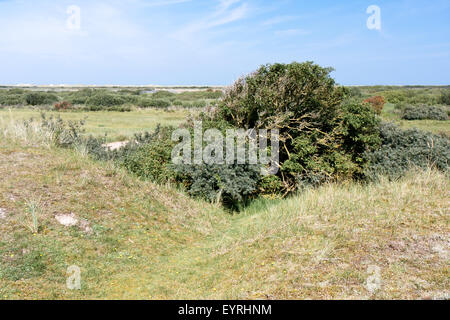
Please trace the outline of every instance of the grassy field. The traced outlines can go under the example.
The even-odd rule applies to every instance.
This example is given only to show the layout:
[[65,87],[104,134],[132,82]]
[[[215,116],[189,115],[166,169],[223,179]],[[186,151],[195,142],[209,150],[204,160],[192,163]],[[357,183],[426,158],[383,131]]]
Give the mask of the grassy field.
[[[110,163],[95,162],[75,151],[41,147],[2,137],[0,144],[0,276],[0,299],[366,299],[415,299],[448,298],[450,285],[449,262],[449,177],[433,170],[412,172],[400,181],[383,180],[378,183],[365,185],[356,183],[330,184],[306,191],[286,200],[258,200],[240,214],[231,214],[217,206],[194,200],[171,186],[161,186],[139,180]],[[81,120],[87,117],[86,132],[96,135],[108,134],[108,141],[127,140],[133,133],[153,129],[157,123],[177,125],[185,119],[189,111],[181,110],[171,112],[148,109],[132,112],[46,112],[69,120]],[[450,121],[402,121],[388,103],[382,116],[406,128],[413,127],[434,132],[450,132]],[[0,125],[6,125],[12,121],[41,116],[38,109],[1,109]],[[81,268],[82,290],[69,290],[66,286],[67,268],[73,264]],[[75,226],[65,227],[54,218],[61,214],[74,216],[79,221]],[[376,275],[380,285],[371,291],[367,284]]]
[[[173,111],[168,111],[153,109],[144,109],[140,110],[135,110],[131,112],[110,112],[106,111],[90,112],[85,111],[75,112],[44,112],[49,116],[55,116],[59,115],[63,119],[77,121],[86,119],[85,129],[87,133],[98,136],[107,134],[108,141],[115,141],[126,140],[135,133],[152,130],[155,128],[158,123],[164,125],[177,125],[184,121],[190,111],[182,109]],[[37,109],[14,109],[0,108],[0,121],[7,122],[40,117],[41,111]]]
[[[83,299],[87,298],[156,299],[267,299],[328,298],[332,299],[383,298],[448,298],[449,278],[449,178],[434,171],[416,172],[397,182],[382,181],[374,185],[332,184],[310,190],[288,200],[256,202],[242,214],[232,215],[214,206],[193,200],[172,188],[140,181],[108,163],[98,163],[82,157],[74,151],[26,147],[13,141],[1,140],[0,145],[0,204],[2,215],[0,226],[0,298],[5,299]],[[67,268],[73,264],[81,268],[82,289],[71,291],[66,288]],[[65,227],[56,221],[55,215],[74,213],[80,222],[76,226]],[[375,270],[379,270],[380,286],[372,292],[366,285]],[[36,213],[38,230],[33,230],[32,212]]]
[[416,128],[423,131],[428,131],[436,134],[443,133],[450,135],[450,120],[445,121],[431,120],[411,120],[413,121],[402,120],[399,111],[395,111],[395,104],[387,103],[384,108],[381,117],[386,121],[391,121],[395,123],[404,129]]

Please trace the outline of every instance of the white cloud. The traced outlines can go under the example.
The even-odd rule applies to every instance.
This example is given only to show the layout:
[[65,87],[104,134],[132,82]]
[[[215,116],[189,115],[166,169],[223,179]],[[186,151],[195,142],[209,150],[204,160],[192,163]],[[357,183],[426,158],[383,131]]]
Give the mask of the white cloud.
[[281,30],[275,31],[275,35],[278,36],[296,36],[307,35],[311,34],[311,32],[307,30],[301,29],[288,29],[286,30]]
[[246,17],[249,11],[248,4],[244,3],[240,0],[220,0],[219,4],[214,11],[207,16],[183,27],[172,35],[172,38],[187,42],[192,41],[193,36],[198,33],[201,32],[237,21]]

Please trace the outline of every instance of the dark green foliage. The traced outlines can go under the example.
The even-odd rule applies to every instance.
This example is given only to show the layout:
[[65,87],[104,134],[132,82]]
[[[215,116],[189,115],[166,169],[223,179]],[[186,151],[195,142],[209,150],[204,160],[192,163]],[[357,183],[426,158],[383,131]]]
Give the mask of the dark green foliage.
[[158,91],[152,94],[152,99],[169,99],[176,96],[176,94],[168,91],[162,90],[160,91]]
[[0,95],[0,105],[3,106],[11,106],[24,105],[27,103],[23,94],[15,94],[7,93],[9,94],[4,94]]
[[171,104],[171,103],[165,100],[155,99],[143,98],[145,99],[140,99],[138,103],[138,106],[144,108],[163,108],[161,109],[168,108]]
[[330,179],[349,178],[361,175],[366,161],[363,156],[366,151],[375,148],[379,141],[377,127],[378,121],[375,114],[369,107],[355,101],[343,103],[346,91],[342,88],[338,87],[330,76],[332,69],[321,67],[310,62],[305,63],[279,64],[262,66],[258,71],[237,81],[227,92],[216,115],[216,119],[224,119],[234,127],[248,129],[252,128],[261,129],[276,128],[280,130],[280,159],[281,169],[279,175],[283,184],[283,192],[290,192],[305,184],[316,184]]
[[27,104],[34,106],[41,105],[52,104],[58,101],[58,97],[54,94],[53,93],[41,92],[31,92],[25,95],[25,100]]
[[142,135],[137,137],[141,141],[137,143],[133,142],[128,146],[122,150],[119,151],[112,157],[130,172],[142,178],[150,180],[157,183],[175,182],[176,174],[172,167],[171,154],[174,144],[171,140],[171,133],[174,129],[170,127],[158,127],[153,134]]
[[446,111],[442,108],[437,106],[418,105],[416,106],[406,106],[403,110],[402,115],[402,119],[407,120],[448,120],[448,116]]
[[82,108],[83,110],[88,111],[106,111],[125,112],[130,112],[132,107],[124,105],[110,106],[101,106],[89,105],[91,106],[86,106]]
[[182,165],[175,168],[179,178],[187,189],[189,194],[195,197],[201,198],[211,202],[221,203],[230,208],[238,208],[240,204],[244,203],[255,193],[260,177],[260,169],[257,165],[252,166],[246,165],[204,165]]
[[412,168],[425,168],[432,166],[443,171],[448,170],[450,158],[450,140],[448,137],[420,131],[416,129],[402,130],[391,123],[383,123],[380,127],[380,133],[382,141],[382,147],[367,154],[367,156],[370,161],[370,166],[366,171],[367,178],[376,180],[379,175],[385,175],[393,179],[399,178],[407,171]]
[[439,103],[442,104],[450,106],[450,90],[447,90],[442,92],[440,97],[439,98]]
[[71,104],[76,105],[82,105],[86,104],[87,99],[94,95],[95,95],[96,91],[92,89],[88,88],[86,88],[70,93],[67,99]]
[[100,92],[90,97],[86,100],[86,105],[88,106],[99,107],[107,107],[120,106],[126,103],[125,99],[122,96],[110,93],[104,92]]

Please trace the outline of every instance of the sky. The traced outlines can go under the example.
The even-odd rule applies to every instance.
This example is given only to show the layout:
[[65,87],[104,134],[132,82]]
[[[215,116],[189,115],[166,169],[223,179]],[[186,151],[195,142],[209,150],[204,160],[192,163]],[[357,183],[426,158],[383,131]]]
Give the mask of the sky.
[[263,64],[279,62],[283,63],[311,61],[336,70],[331,74],[341,85],[450,85],[450,0],[387,0],[317,0],[111,0],[0,0],[0,84],[22,84],[151,85],[229,85],[239,77],[253,71]]

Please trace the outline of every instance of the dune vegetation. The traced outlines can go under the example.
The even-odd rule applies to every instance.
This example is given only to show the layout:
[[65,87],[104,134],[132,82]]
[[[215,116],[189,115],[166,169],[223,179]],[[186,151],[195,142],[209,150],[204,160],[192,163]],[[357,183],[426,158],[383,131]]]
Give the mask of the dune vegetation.
[[[449,195],[450,127],[448,117],[448,87],[344,87],[337,85],[330,76],[331,69],[308,63],[265,65],[224,91],[212,89],[185,92],[89,89],[59,92],[38,92],[7,88],[0,91],[0,299],[449,299]],[[279,171],[270,177],[264,176],[251,165],[172,165],[173,131],[180,126],[192,135],[194,120],[203,122],[203,129],[216,128],[222,132],[231,128],[278,128],[281,134]],[[73,290],[67,284],[73,266],[80,269],[81,289]],[[105,144],[114,141],[125,141],[121,149],[111,150]]]

